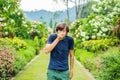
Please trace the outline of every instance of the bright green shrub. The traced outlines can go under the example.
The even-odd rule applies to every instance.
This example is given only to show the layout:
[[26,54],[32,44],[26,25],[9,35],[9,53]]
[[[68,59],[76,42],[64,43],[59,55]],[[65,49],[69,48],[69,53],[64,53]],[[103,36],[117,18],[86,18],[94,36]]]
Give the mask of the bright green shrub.
[[22,54],[25,58],[28,63],[36,54],[36,50],[31,46],[29,46],[25,49],[20,49],[18,52],[18,54]]
[[109,47],[113,46],[117,46],[120,42],[118,39],[106,39],[102,40],[91,40],[82,42],[81,47],[82,48],[87,50],[88,51],[96,52],[97,51],[104,51],[108,49]]
[[[96,79],[97,80],[119,80],[120,78],[120,55],[118,47],[110,47],[107,51],[103,52],[100,52],[96,54],[92,52],[89,52],[83,49],[76,49],[75,52],[75,56],[77,59],[78,60],[93,74]],[[100,54],[101,53],[103,54]]]
[[9,50],[5,48],[6,49],[1,49],[0,52],[0,80],[8,80],[12,77],[13,73],[14,65],[15,67],[14,63],[15,61],[13,53],[9,52],[11,51]]
[[40,39],[38,39],[38,36],[35,36],[34,41],[34,47],[36,51],[36,54],[39,54],[39,51],[41,47],[40,43]]
[[27,61],[25,57],[21,52],[21,54],[19,53],[18,55],[17,51],[14,55],[15,57],[15,64],[14,71],[14,75],[18,73],[27,63]]
[[40,39],[39,42],[40,42],[39,45],[40,43],[40,48],[44,47],[45,43],[46,45],[47,39],[48,38],[44,37]]
[[43,48],[43,47],[46,43],[47,37],[46,39],[47,35],[46,35],[45,37],[39,38],[37,37],[39,36],[35,36],[34,40],[25,40],[25,42],[29,44],[26,45],[31,46],[36,50],[36,54],[39,54],[40,49]]
[[16,62],[15,60],[14,74],[18,73],[21,69],[23,69],[24,66],[36,55],[36,50],[32,47],[34,46],[29,46],[31,45],[27,46],[24,50],[24,48],[20,49],[19,50],[15,52],[14,57],[15,55],[15,58]]
[[95,70],[96,67],[95,58],[96,55],[94,53],[86,51],[87,50],[78,49],[76,50],[75,51],[75,55],[77,59],[78,60],[88,69],[91,71],[91,70]]
[[13,46],[17,49],[24,48],[26,48],[27,44],[25,41],[20,39],[16,37],[15,36],[12,40],[12,42]]
[[[15,57],[15,61],[16,59],[15,64],[14,73],[16,74],[17,73],[22,69],[23,69],[24,66],[36,55],[36,51],[34,47],[33,46],[28,44],[28,41],[32,44],[34,44],[32,40],[29,40],[25,41],[27,43],[27,47],[26,48],[22,48],[16,51],[15,55],[14,53]],[[31,41],[32,41],[32,42],[31,43]]]
[[28,45],[29,46],[30,46],[34,49],[36,54],[39,54],[39,50],[41,49],[41,44],[39,44],[44,42],[39,41],[42,39],[38,39],[37,35],[34,39],[35,40],[25,40],[25,41]]
[[112,53],[107,53],[106,55],[105,53],[101,59],[101,64],[98,77],[98,80],[120,80],[120,53],[114,53],[110,54]]
[[6,44],[11,45],[18,50],[21,48],[26,48],[27,44],[25,41],[20,39],[16,37],[12,38],[14,39],[10,38],[0,38],[0,40]]

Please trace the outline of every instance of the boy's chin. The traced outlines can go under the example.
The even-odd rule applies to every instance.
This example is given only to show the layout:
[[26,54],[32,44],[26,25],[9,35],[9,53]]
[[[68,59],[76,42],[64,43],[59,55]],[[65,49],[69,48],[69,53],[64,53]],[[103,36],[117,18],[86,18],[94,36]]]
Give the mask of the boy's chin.
[[65,39],[65,35],[62,39],[62,40]]

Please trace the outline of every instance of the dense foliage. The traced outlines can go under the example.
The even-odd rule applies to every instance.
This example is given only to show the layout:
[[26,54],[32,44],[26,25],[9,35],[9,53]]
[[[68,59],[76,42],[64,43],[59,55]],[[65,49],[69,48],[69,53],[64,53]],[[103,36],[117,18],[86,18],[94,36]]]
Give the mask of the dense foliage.
[[[34,48],[33,44],[34,46],[35,45],[33,40],[27,40],[29,41],[22,40],[18,38],[17,39],[16,37],[12,39],[8,38],[1,38],[0,41],[0,47],[1,51],[0,56],[0,64],[3,64],[1,65],[0,66],[0,70],[2,70],[0,73],[0,77],[3,79],[8,80],[17,73],[33,58],[36,54],[36,49]],[[29,42],[32,42],[33,45],[31,45],[30,46]],[[7,68],[8,67],[10,68]],[[10,72],[7,72],[8,71]]]
[[111,53],[113,54],[108,53],[104,55],[101,59],[101,63],[99,73],[98,79],[101,80],[119,80],[120,78],[120,53]]
[[76,39],[80,39],[82,41],[92,39],[100,39],[109,38],[112,33],[113,28],[117,27],[118,25],[118,20],[120,16],[120,7],[119,3],[120,4],[119,0],[112,1],[108,0],[101,0],[98,4],[94,5],[93,4],[93,9],[96,14],[91,14],[87,17],[89,18],[83,19],[79,19],[74,22],[73,23],[71,26],[71,31],[74,33],[72,33],[75,37]]
[[33,59],[36,54],[39,54],[39,50],[44,46],[47,36],[48,32],[47,33],[47,29],[45,25],[41,23],[36,21],[32,22],[27,20],[22,10],[19,9],[19,0],[0,0],[0,80],[10,80],[10,78],[17,74],[27,63],[31,61],[32,57]]
[[13,37],[15,36],[23,38],[32,38],[36,36],[39,36],[37,37],[42,38],[45,34],[46,36],[46,26],[43,24],[39,22],[31,22],[26,19],[24,14],[22,10],[19,9],[19,5],[20,5],[18,1],[16,0],[0,0],[0,36],[3,37]]
[[[99,0],[97,4],[93,5],[92,8],[94,12],[95,13],[90,14],[87,18],[81,18],[72,23],[70,27],[71,33],[71,34],[74,38],[75,42],[75,55],[78,60],[94,75],[97,80],[118,80],[120,79],[119,72],[120,65],[119,60],[119,55],[120,55],[118,50],[120,47],[118,47],[120,43],[120,42],[119,38],[116,37],[114,33],[115,33],[114,31],[117,27],[118,29],[119,24],[118,20],[120,19],[120,1],[118,0]],[[106,54],[107,49],[109,52],[109,54]],[[113,50],[109,51],[110,47]],[[119,28],[117,31],[120,30]],[[115,52],[112,52],[113,51]]]

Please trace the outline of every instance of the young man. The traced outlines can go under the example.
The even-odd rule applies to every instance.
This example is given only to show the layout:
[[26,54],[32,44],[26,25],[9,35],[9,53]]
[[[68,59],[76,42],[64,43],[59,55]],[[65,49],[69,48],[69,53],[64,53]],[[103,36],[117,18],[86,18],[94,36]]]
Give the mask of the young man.
[[[72,37],[68,36],[67,35],[69,31],[69,28],[67,24],[63,23],[60,23],[56,26],[56,30],[57,34],[53,34],[49,36],[46,47],[44,49],[46,53],[50,53],[50,60],[48,68],[47,76],[47,80],[71,80],[73,76],[73,72],[74,58],[74,41]],[[69,73],[68,59],[69,53],[70,55],[70,71]]]

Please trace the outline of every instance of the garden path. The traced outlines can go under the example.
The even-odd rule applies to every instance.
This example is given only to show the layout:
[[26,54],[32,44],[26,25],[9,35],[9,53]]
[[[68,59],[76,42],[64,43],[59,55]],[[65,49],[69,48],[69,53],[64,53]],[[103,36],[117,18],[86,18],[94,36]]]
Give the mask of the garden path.
[[[46,80],[46,76],[47,68],[49,61],[49,55],[45,54],[41,52],[40,53],[40,54],[35,57],[30,63],[28,63],[26,67],[21,71],[13,78],[10,80]],[[73,80],[95,80],[91,74],[83,67],[85,66],[82,66],[80,62],[79,62],[75,59],[74,69],[74,73]]]

